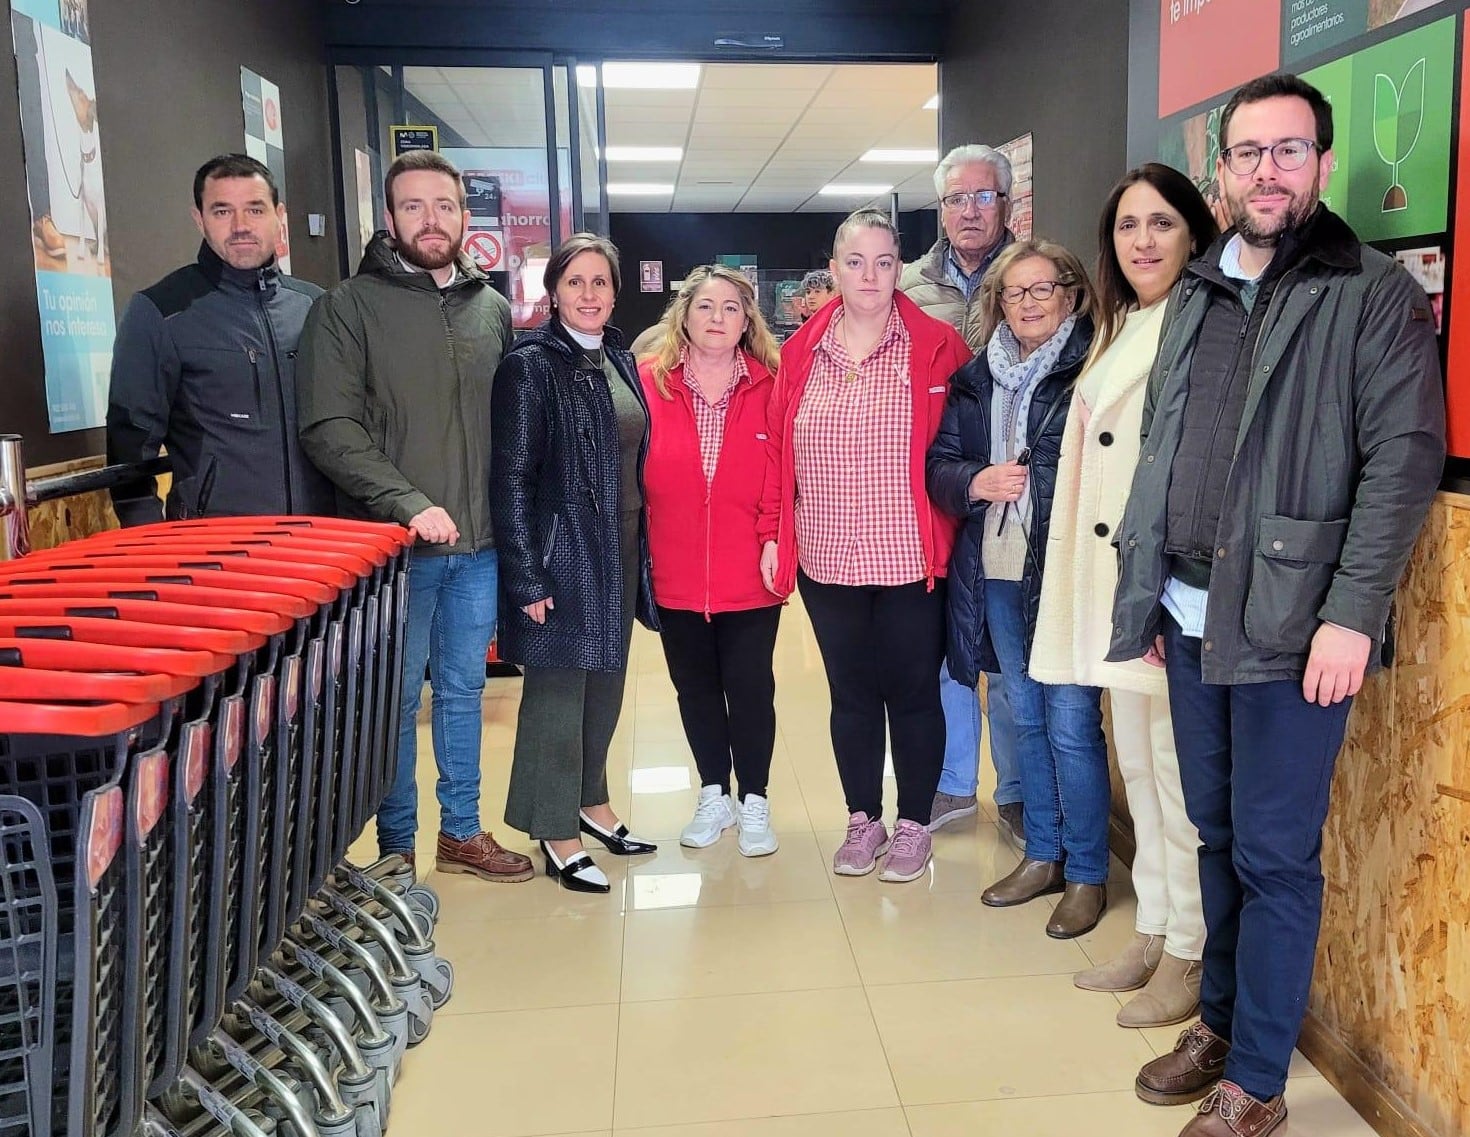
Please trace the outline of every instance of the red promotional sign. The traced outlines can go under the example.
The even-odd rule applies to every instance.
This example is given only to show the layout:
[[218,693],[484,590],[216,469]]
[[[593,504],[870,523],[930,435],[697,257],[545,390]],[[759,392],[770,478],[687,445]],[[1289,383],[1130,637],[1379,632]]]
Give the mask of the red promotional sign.
[[1165,117],[1208,99],[1225,97],[1236,87],[1257,76],[1274,71],[1279,65],[1282,0],[1160,0],[1159,117]]
[[[1448,453],[1458,457],[1470,457],[1470,198],[1470,145],[1459,146],[1456,222],[1451,261],[1451,318],[1448,331],[1447,391]],[[1463,61],[1462,92],[1470,91],[1470,51]]]

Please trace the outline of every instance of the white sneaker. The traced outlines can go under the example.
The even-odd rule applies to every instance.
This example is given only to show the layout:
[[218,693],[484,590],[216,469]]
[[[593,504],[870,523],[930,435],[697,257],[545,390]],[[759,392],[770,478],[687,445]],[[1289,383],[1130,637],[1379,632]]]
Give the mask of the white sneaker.
[[748,857],[764,856],[774,853],[779,847],[778,839],[770,826],[770,808],[767,798],[748,792],[739,808],[739,827],[738,846],[741,854]]
[[703,848],[715,844],[725,830],[737,824],[736,810],[731,796],[723,793],[718,785],[701,786],[698,804],[693,817],[680,834],[680,844],[687,847]]

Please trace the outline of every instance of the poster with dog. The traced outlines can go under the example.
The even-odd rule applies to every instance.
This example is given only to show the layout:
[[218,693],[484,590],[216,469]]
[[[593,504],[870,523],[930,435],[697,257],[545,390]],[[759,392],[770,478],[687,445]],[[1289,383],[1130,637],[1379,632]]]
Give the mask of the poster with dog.
[[11,16],[28,195],[50,429],[57,433],[100,426],[104,423],[115,326],[115,317],[98,99],[93,71],[87,0],[11,0]]

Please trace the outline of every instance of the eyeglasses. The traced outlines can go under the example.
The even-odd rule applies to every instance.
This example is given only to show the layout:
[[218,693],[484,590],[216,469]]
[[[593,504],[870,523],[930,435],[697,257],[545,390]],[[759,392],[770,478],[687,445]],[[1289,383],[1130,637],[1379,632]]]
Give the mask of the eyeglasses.
[[991,189],[984,189],[971,192],[957,192],[944,195],[940,200],[944,208],[956,211],[963,210],[967,203],[973,202],[976,207],[982,209],[992,208],[1002,199],[1009,196],[1003,192]]
[[1000,296],[1003,303],[1009,306],[1014,306],[1022,302],[1023,298],[1028,295],[1038,302],[1050,300],[1058,288],[1066,287],[1063,281],[1041,281],[1025,287],[1012,286],[1001,289]]
[[1294,138],[1279,141],[1269,146],[1243,144],[1221,150],[1220,155],[1229,170],[1238,177],[1252,175],[1258,168],[1264,155],[1269,153],[1276,168],[1284,172],[1292,172],[1303,167],[1312,151],[1316,148],[1316,143],[1307,139]]

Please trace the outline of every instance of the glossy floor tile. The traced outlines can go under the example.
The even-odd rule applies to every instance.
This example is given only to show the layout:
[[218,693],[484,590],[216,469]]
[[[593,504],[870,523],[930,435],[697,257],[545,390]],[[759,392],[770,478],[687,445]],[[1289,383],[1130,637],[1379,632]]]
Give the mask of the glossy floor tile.
[[[1146,1107],[1131,1092],[1137,1066],[1172,1047],[1181,1027],[1129,1033],[1113,1025],[1120,997],[1077,991],[1070,976],[1117,951],[1131,937],[1135,904],[1125,868],[1114,862],[1107,913],[1095,932],[1072,942],[1050,940],[1042,930],[1055,898],[1005,910],[986,909],[978,894],[1020,859],[995,825],[993,772],[982,758],[978,815],[936,833],[932,869],[909,885],[833,876],[829,867],[848,820],[828,735],[829,701],[809,622],[795,603],[784,611],[777,649],[778,733],[768,789],[781,850],[766,858],[742,858],[732,829],[709,849],[683,849],[677,839],[697,800],[699,784],[657,640],[637,631],[620,724],[608,756],[611,804],[636,832],[661,844],[655,855],[618,859],[587,843],[613,885],[609,895],[567,893],[545,876],[527,837],[504,826],[503,811],[521,689],[519,679],[490,680],[484,703],[482,821],[505,845],[533,855],[539,875],[526,884],[498,885],[432,871],[438,812],[426,693],[419,738],[419,870],[442,898],[435,948],[456,967],[456,988],[425,1042],[407,1054],[393,1097],[390,1134],[466,1133],[496,1137],[1066,1137],[1081,1133],[1174,1137],[1190,1110]],[[1366,1137],[1371,1131],[1299,1054],[1294,1056],[1288,1097],[1293,1137]],[[353,855],[370,862],[375,852],[371,825]],[[889,776],[884,791],[891,815],[897,788]]]

